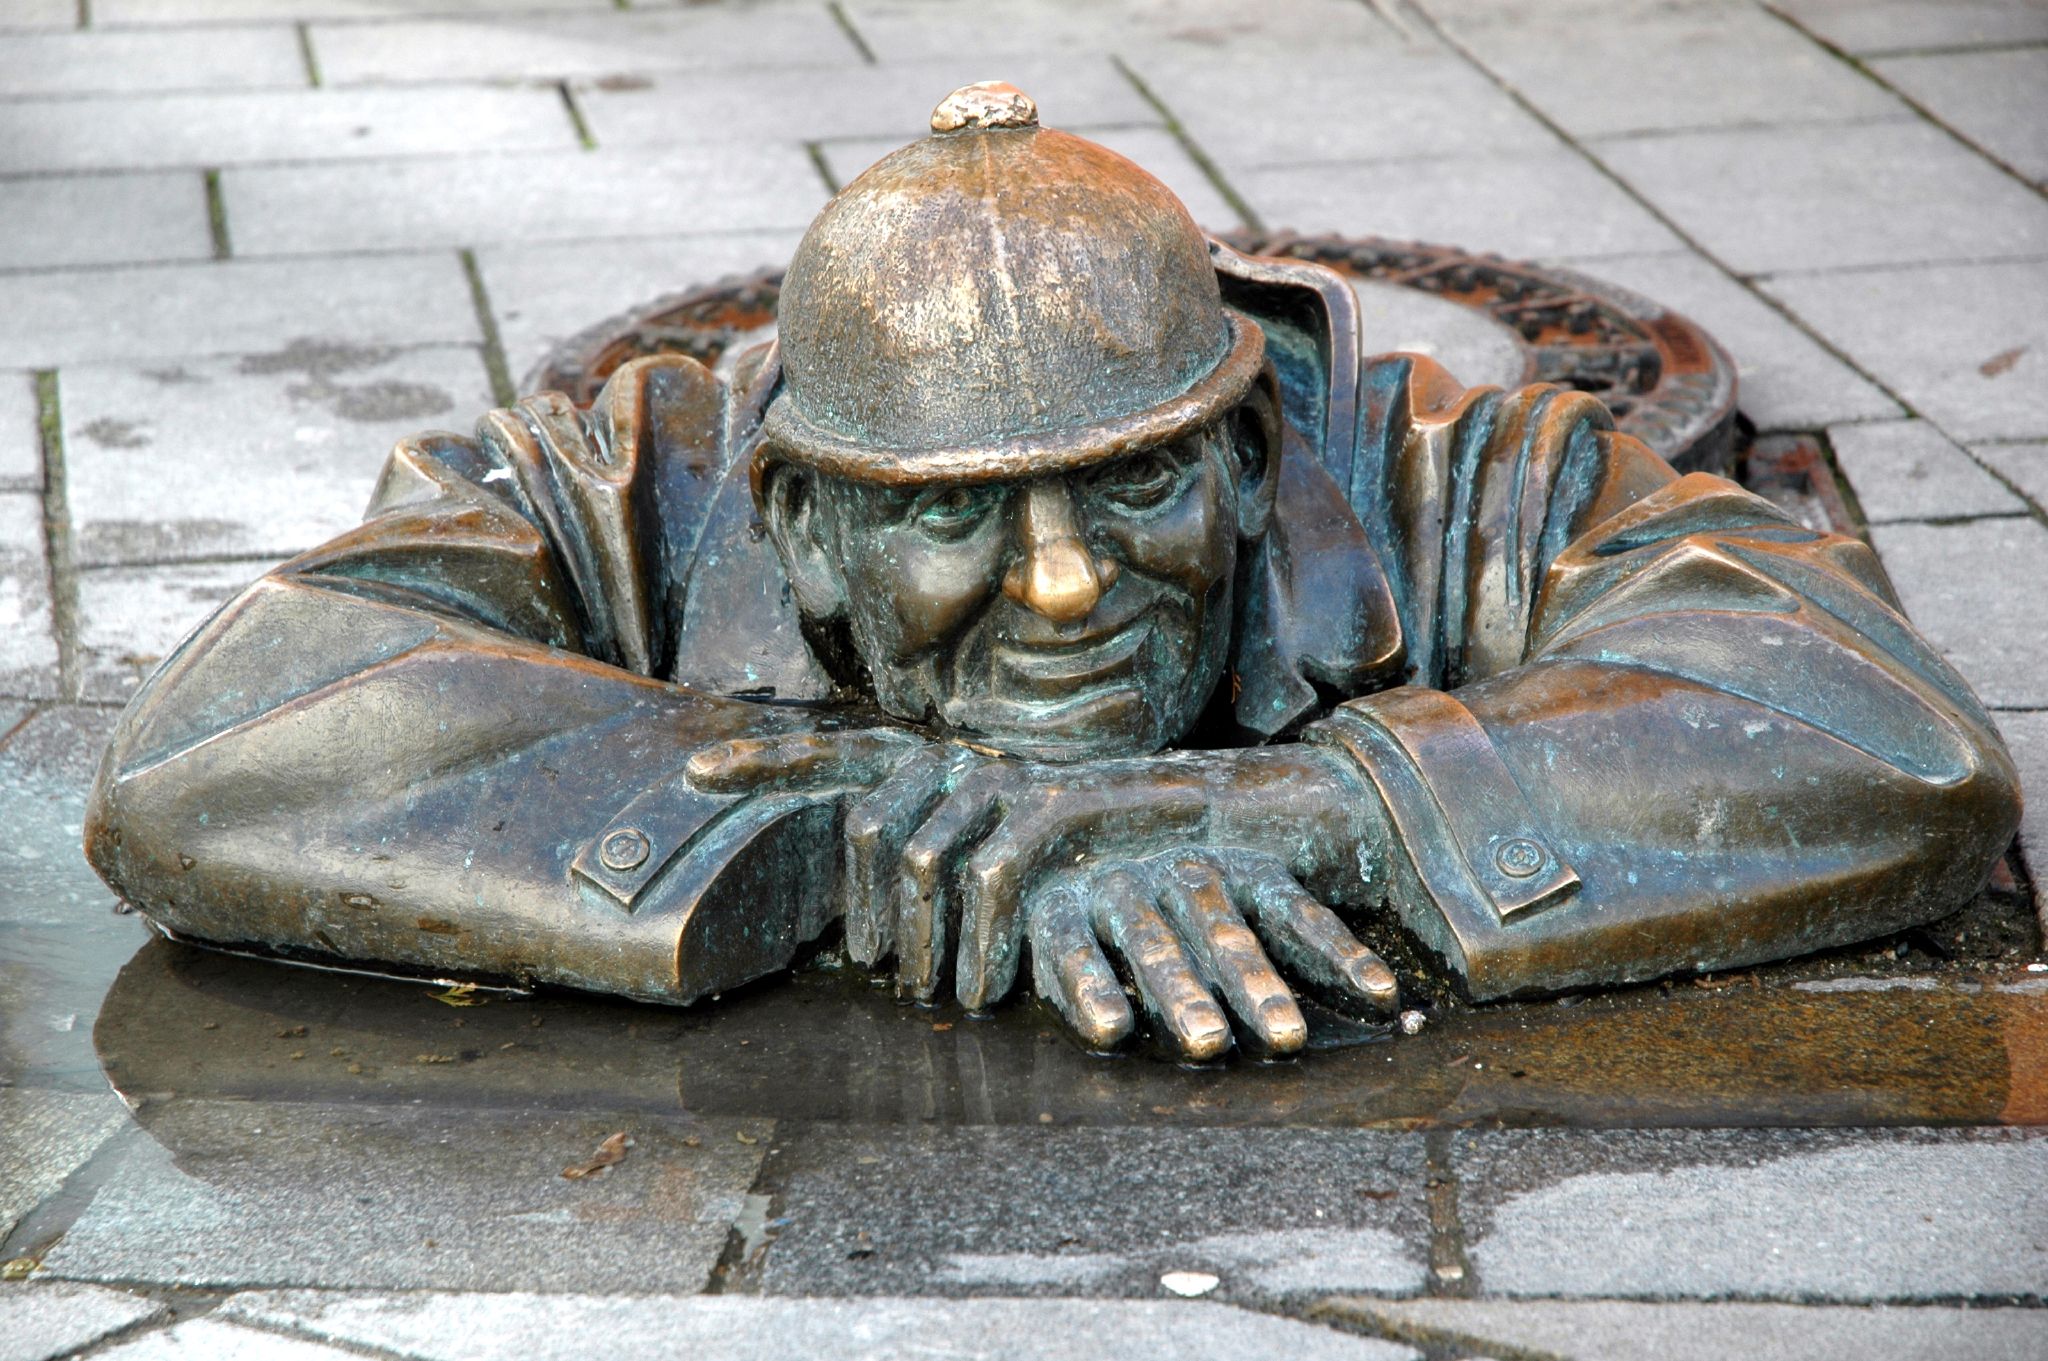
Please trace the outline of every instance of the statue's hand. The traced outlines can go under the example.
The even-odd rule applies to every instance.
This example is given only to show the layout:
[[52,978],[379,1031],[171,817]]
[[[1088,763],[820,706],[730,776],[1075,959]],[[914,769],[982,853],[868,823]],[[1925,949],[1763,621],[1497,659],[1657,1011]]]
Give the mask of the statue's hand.
[[1396,978],[1382,960],[1354,937],[1328,908],[1309,896],[1276,858],[1247,850],[1189,848],[1136,859],[1098,861],[1053,875],[1025,901],[1024,914],[1036,991],[1059,1009],[1072,1029],[1092,1048],[1109,1049],[1133,1031],[1134,1015],[1110,956],[1119,960],[1161,1037],[1191,1061],[1217,1057],[1232,1044],[1231,1014],[1268,1052],[1299,1051],[1307,1037],[1305,1019],[1281,974],[1346,1010],[1388,1014],[1397,1004]]

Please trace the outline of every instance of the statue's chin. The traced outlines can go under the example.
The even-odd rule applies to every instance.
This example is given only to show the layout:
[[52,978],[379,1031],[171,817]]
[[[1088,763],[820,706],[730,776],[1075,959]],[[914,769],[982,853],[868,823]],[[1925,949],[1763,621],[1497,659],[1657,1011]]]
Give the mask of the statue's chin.
[[1169,729],[1143,691],[1133,684],[1102,688],[1055,703],[993,696],[957,701],[945,706],[945,724],[966,741],[1024,759],[1061,762],[1144,755],[1158,751],[1177,735],[1185,723]]

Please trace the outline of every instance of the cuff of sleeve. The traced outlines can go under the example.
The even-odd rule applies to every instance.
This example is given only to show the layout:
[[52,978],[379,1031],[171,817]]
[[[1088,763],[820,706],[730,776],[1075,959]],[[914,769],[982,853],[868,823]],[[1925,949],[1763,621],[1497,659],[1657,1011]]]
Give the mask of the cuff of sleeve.
[[1346,750],[1375,786],[1387,808],[1400,854],[1412,868],[1419,900],[1394,904],[1411,927],[1458,969],[1475,995],[1490,995],[1489,966],[1513,926],[1573,895],[1580,887],[1579,875],[1544,834],[1531,806],[1477,719],[1449,693],[1405,686],[1348,702],[1303,732],[1305,740]]

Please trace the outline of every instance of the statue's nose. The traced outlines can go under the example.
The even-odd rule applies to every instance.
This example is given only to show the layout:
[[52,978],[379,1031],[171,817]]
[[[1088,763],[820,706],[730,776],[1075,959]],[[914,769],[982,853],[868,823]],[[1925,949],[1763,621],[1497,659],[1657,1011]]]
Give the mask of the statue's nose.
[[1003,594],[1056,624],[1074,624],[1086,619],[1118,573],[1115,561],[1092,554],[1081,536],[1071,493],[1062,481],[1050,479],[1027,486],[1019,521],[1020,554],[1007,571],[1003,584]]

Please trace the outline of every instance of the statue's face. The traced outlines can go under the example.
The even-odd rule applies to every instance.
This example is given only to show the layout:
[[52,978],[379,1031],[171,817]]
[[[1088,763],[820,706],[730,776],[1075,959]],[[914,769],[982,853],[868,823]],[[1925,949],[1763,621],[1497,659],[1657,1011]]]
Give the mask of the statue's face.
[[843,584],[845,615],[882,707],[900,717],[943,724],[1010,753],[1054,761],[1151,752],[1182,735],[1196,718],[1218,680],[1227,650],[1240,531],[1238,461],[1223,423],[1174,444],[1080,471],[1021,483],[887,488],[820,478],[820,537]]

